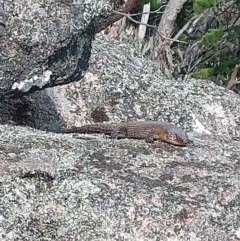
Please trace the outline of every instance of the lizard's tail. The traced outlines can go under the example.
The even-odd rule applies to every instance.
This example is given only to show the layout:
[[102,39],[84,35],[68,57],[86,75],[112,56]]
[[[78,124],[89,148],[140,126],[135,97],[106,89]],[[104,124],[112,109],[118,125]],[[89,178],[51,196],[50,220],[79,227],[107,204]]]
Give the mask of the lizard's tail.
[[79,127],[76,127],[68,129],[65,129],[61,132],[64,133],[83,133],[87,134],[96,133],[100,133],[109,134],[109,136],[112,132],[117,126],[117,125],[106,123],[100,123],[102,124],[97,124],[87,125]]

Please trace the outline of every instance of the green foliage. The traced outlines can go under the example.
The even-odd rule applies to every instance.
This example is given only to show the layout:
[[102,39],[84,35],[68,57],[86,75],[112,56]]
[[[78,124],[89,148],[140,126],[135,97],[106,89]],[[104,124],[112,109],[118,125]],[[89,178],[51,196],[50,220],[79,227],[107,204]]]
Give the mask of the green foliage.
[[199,79],[207,79],[212,76],[213,76],[214,72],[214,69],[212,68],[204,68],[202,69],[201,69],[197,71],[194,73],[193,72],[193,77]]
[[219,40],[221,39],[223,35],[223,31],[219,29],[213,29],[209,30],[204,36],[203,34],[203,39],[206,44],[209,45],[216,45],[218,41]]
[[[186,64],[185,71],[192,76],[199,79],[210,79],[221,85],[223,84],[225,78],[228,78],[231,74],[236,64],[239,64],[240,49],[239,51],[240,33],[239,14],[240,8],[240,0],[233,1],[233,5],[225,4],[229,1],[217,0],[187,0],[178,14],[174,27],[173,36],[186,26],[186,29],[177,39],[189,43],[185,44],[174,42],[171,47],[175,54],[176,59],[171,59],[173,63],[181,62],[183,57]],[[154,51],[154,44],[151,42],[144,42],[141,46],[142,53],[147,56]],[[141,0],[138,11],[141,12],[143,4],[147,3],[151,3],[151,10],[154,10],[160,6],[158,0]],[[150,14],[149,24],[158,25],[162,15],[160,14]],[[206,12],[206,16],[202,16],[200,20],[202,24],[193,24],[198,14],[204,12]],[[155,33],[150,28],[146,40]],[[206,11],[204,11],[210,7],[212,11]],[[181,50],[177,55],[176,51],[177,49]],[[157,58],[156,54],[151,54]],[[214,14],[219,17],[213,17]],[[185,24],[190,22],[189,26]],[[240,78],[240,70],[238,74]],[[166,71],[163,67],[163,72]],[[220,79],[220,82],[216,82]]]
[[187,39],[187,35],[183,34],[181,34],[178,39],[178,40],[183,41],[187,41],[188,37]]
[[235,60],[233,59],[231,60],[221,61],[219,66],[215,67],[215,69],[214,74],[216,75],[218,74],[223,75],[227,75],[231,74],[231,73],[233,70],[236,64],[239,64],[239,60]]
[[142,5],[146,4],[150,2],[151,11],[154,11],[158,9],[161,5],[161,1],[159,0],[142,0]]
[[231,32],[231,36],[234,38],[239,38],[240,36],[240,26],[238,25],[236,25],[232,27]]
[[193,4],[193,9],[195,13],[200,13],[204,11],[206,9],[216,5],[218,1],[219,0],[195,0]]

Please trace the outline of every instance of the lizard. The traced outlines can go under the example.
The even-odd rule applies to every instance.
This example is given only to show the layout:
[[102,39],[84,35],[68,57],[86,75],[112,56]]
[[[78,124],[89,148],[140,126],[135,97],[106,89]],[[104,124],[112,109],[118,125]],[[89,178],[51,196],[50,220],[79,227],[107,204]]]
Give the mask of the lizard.
[[60,132],[63,133],[83,133],[87,134],[96,133],[103,133],[111,136],[112,139],[116,139],[119,137],[123,137],[135,139],[145,139],[147,143],[152,143],[156,140],[160,140],[174,145],[181,146],[185,146],[189,141],[188,135],[182,128],[172,124],[166,122],[154,121],[136,121],[132,122],[128,122],[116,124],[106,123],[102,123],[86,125],[79,127],[74,127],[70,129],[65,129]]

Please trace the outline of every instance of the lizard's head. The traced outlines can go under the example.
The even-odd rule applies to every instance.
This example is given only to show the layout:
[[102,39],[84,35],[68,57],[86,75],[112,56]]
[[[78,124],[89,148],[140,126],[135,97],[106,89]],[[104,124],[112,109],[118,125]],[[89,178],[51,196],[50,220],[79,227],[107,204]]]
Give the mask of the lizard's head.
[[184,146],[189,142],[189,138],[185,131],[181,128],[177,126],[173,126],[173,125],[169,127],[165,130],[165,136],[164,141],[169,143],[172,144],[180,146]]

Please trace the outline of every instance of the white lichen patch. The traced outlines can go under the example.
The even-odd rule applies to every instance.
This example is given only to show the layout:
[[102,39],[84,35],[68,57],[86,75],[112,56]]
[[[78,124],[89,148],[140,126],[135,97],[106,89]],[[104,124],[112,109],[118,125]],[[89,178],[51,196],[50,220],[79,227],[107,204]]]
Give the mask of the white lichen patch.
[[236,234],[236,238],[240,239],[240,226],[236,231],[235,236]]
[[23,81],[19,83],[15,82],[12,86],[12,90],[18,89],[18,90],[23,92],[27,92],[34,86],[36,86],[41,89],[42,88],[47,84],[50,82],[50,77],[52,74],[53,73],[49,70],[46,71],[45,70],[41,76],[34,75],[32,78],[28,79],[26,79]]
[[197,119],[195,114],[192,114],[193,120],[193,130],[199,133],[203,133],[210,134],[212,133],[208,130],[207,129],[201,122]]

